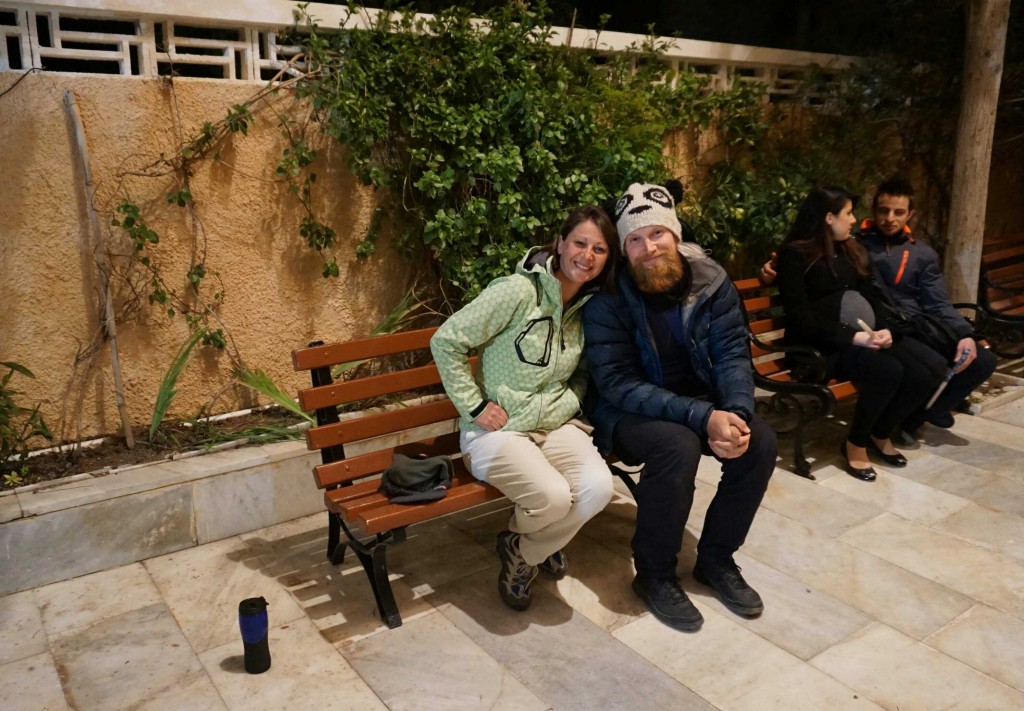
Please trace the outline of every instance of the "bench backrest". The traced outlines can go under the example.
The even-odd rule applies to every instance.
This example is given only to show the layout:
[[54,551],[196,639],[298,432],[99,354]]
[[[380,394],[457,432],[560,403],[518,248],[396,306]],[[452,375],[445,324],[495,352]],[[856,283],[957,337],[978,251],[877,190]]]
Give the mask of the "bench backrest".
[[[794,364],[788,363],[784,353],[771,351],[759,346],[754,340],[768,347],[777,348],[784,346],[785,321],[781,298],[777,286],[765,286],[757,277],[734,282],[743,303],[749,329],[753,337],[751,344],[751,358],[757,373],[770,380],[783,382],[806,379],[806,373],[800,378],[794,378],[791,369]],[[836,398],[843,398],[856,393],[856,387],[851,383],[832,380],[827,385]]]
[[[330,345],[314,344],[292,352],[293,364],[297,371],[310,371],[313,386],[299,392],[299,405],[306,411],[316,411],[317,425],[306,432],[308,448],[321,451],[322,463],[313,470],[318,488],[329,488],[362,478],[377,475],[390,466],[394,453],[450,454],[458,451],[457,410],[440,388],[441,379],[433,363],[334,382],[331,369],[343,364],[413,353],[429,355],[429,341],[436,327]],[[339,415],[336,407],[399,394],[406,405],[393,401],[349,416]],[[352,450],[347,457],[346,444]]]
[[[779,293],[777,287],[764,285],[759,279],[753,278],[733,282],[742,301],[750,331],[761,343],[771,346],[781,346],[784,334],[784,316]],[[784,355],[780,353],[772,353],[751,342],[751,358],[757,372],[767,378],[775,377],[787,371]]]
[[986,244],[981,263],[981,287],[979,291],[980,303],[995,312],[1015,315],[1024,313],[1024,241],[1017,239]]

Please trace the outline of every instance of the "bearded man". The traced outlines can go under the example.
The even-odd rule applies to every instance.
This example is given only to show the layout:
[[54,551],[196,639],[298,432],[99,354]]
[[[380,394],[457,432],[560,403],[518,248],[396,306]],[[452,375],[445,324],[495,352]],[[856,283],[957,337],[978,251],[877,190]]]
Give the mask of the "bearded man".
[[685,525],[693,501],[696,472],[702,455],[712,455],[721,463],[722,479],[707,513],[697,548],[693,579],[711,588],[728,609],[744,617],[756,617],[764,611],[761,597],[743,579],[733,557],[746,538],[776,463],[776,436],[764,420],[754,414],[754,384],[741,301],[726,272],[696,245],[680,241],[683,230],[674,210],[682,191],[677,182],[671,191],[659,185],[633,184],[617,202],[613,216],[628,267],[618,271],[617,293],[597,295],[584,307],[585,355],[597,391],[588,408],[598,448],[631,464],[645,464],[636,492],[637,520],[632,546],[636,575],[631,587],[659,621],[682,631],[697,631],[704,619],[680,586],[676,571]]

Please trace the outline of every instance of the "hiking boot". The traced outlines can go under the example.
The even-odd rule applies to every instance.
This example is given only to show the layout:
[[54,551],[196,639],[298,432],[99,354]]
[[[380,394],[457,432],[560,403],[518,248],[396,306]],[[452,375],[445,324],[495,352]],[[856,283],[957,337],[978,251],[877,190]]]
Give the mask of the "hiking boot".
[[642,600],[657,619],[668,626],[678,630],[691,632],[699,630],[703,622],[703,618],[700,612],[692,603],[681,588],[675,578],[664,578],[652,579],[638,573],[631,584],[636,595]]
[[538,573],[538,567],[527,564],[520,553],[519,546],[520,535],[509,531],[503,531],[497,535],[496,549],[502,565],[498,580],[498,590],[502,599],[510,608],[520,611],[527,609],[531,602],[531,583]]
[[692,573],[696,581],[713,589],[723,604],[734,613],[746,617],[757,617],[763,612],[764,606],[759,594],[749,586],[740,573],[740,568],[734,563],[731,556],[721,561],[712,562],[699,558]]
[[568,569],[568,562],[565,552],[560,550],[552,554],[542,562],[538,566],[540,574],[544,577],[554,580],[560,580],[565,577]]

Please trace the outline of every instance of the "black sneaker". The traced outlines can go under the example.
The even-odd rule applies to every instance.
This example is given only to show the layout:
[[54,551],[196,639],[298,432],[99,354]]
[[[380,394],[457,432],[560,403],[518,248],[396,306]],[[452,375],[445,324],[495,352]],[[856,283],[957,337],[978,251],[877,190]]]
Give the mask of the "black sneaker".
[[528,565],[521,555],[519,549],[519,543],[520,535],[509,531],[503,531],[497,535],[496,549],[502,564],[498,579],[498,590],[502,599],[510,608],[520,611],[527,609],[532,601],[530,585],[538,573],[537,567]]
[[711,564],[698,558],[693,574],[696,581],[713,589],[723,604],[734,613],[746,617],[757,617],[763,612],[764,606],[759,594],[749,586],[740,573],[740,569],[730,557],[723,561]]
[[638,573],[631,584],[636,595],[641,599],[656,618],[668,626],[681,631],[698,631],[703,623],[703,617],[700,612],[692,603],[681,588],[675,578],[651,579]]
[[561,580],[567,574],[568,566],[568,562],[565,552],[560,550],[552,554],[537,566],[541,575],[552,580]]

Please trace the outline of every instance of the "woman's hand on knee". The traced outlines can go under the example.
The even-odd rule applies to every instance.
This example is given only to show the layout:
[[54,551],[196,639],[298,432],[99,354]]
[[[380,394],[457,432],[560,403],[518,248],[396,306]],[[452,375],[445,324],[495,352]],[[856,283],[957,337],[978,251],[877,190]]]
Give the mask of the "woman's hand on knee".
[[871,340],[878,348],[883,349],[891,347],[893,342],[892,334],[889,329],[881,329],[873,332],[874,334]]
[[880,346],[874,341],[874,335],[863,331],[859,331],[853,336],[852,344],[856,346],[866,348],[872,350],[879,350]]
[[486,430],[491,431],[496,431],[502,429],[508,422],[508,415],[504,409],[496,403],[492,402],[488,402],[483,412],[474,419],[474,423]]

